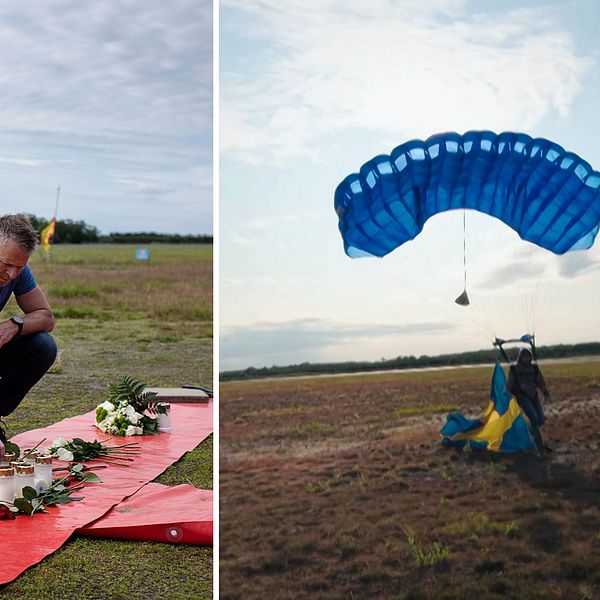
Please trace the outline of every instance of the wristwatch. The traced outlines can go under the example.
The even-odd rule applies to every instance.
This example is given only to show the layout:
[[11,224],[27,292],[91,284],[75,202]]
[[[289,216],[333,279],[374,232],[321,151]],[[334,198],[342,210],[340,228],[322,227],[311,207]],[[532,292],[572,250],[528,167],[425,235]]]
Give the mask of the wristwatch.
[[24,319],[20,317],[16,316],[12,316],[9,320],[16,324],[18,328],[16,335],[20,335],[22,332],[24,324]]

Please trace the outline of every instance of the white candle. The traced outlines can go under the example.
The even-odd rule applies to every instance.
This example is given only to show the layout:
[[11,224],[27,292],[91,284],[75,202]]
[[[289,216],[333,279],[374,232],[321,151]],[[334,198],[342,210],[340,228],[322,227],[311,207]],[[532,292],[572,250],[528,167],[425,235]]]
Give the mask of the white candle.
[[35,489],[39,492],[44,491],[49,488],[52,483],[52,457],[40,455],[36,457],[35,472],[34,471]]
[[6,468],[10,466],[10,462],[16,460],[16,456],[14,453],[10,452],[6,452],[1,462],[0,463],[0,468]]
[[34,472],[34,465],[17,465],[16,470],[14,488],[15,498],[23,497],[22,489],[28,486],[33,488],[35,487]]
[[8,502],[13,503],[15,498],[14,491],[14,470],[9,467],[7,468],[0,468],[0,501]]
[[165,414],[161,413],[157,416],[159,421],[158,426],[159,432],[170,432],[172,428],[171,429],[170,412],[170,403],[160,403],[166,410]]
[[38,450],[33,450],[27,454],[27,449],[24,453],[24,457],[22,460],[26,463],[31,465],[35,465],[35,461],[36,457],[40,454]]

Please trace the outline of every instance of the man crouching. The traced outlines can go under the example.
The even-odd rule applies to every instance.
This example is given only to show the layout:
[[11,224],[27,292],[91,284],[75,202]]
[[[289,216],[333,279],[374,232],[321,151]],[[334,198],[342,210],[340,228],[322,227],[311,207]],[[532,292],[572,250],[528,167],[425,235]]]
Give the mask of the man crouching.
[[[54,316],[43,291],[37,285],[31,270],[27,264],[37,245],[37,235],[26,215],[5,215],[0,218],[0,311],[4,307],[13,293],[17,303],[23,312],[21,316],[16,315],[0,322],[0,417],[5,417],[14,411],[30,390],[42,377],[52,365],[56,357],[57,347],[54,339],[47,333],[53,330],[55,323]],[[4,456],[6,437],[4,431],[0,426],[0,457]]]

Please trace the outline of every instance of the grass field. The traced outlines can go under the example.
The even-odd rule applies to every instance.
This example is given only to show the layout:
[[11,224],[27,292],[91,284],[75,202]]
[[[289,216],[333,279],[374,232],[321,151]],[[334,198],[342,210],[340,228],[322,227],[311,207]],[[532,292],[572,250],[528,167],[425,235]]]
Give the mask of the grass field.
[[448,411],[457,410],[472,417],[481,414],[489,401],[490,367],[409,373],[221,383],[220,390],[220,596],[222,600],[319,598],[326,600],[375,598],[414,599],[592,599],[600,597],[600,461],[598,432],[600,428],[600,359],[542,366],[554,400],[546,409],[548,421],[543,434],[554,450],[544,462],[529,454],[507,455],[452,450],[441,446],[439,432]]
[[[38,283],[46,293],[58,319],[54,333],[61,355],[52,369],[7,419],[8,435],[51,424],[63,418],[89,411],[105,398],[107,386],[118,374],[126,373],[152,386],[178,386],[186,383],[212,387],[212,245],[150,245],[151,259],[148,264],[135,264],[134,247],[126,245],[54,246],[51,262],[37,253],[30,262]],[[212,548],[152,543],[107,541],[75,537],[55,553],[0,590],[0,597],[25,599],[62,598],[134,599],[161,598],[212,598]],[[156,480],[169,485],[189,483],[205,489],[213,488],[212,435]],[[3,310],[2,319],[15,313],[16,307],[12,303]]]

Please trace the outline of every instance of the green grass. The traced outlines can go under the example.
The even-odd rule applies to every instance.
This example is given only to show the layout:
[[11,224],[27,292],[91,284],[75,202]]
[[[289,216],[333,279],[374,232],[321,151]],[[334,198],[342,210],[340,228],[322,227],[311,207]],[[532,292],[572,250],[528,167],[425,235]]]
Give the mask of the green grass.
[[59,298],[66,298],[68,299],[78,297],[86,297],[97,298],[100,294],[100,290],[94,286],[84,283],[75,283],[75,284],[60,286],[55,286],[50,289],[50,294]]
[[155,480],[159,483],[172,486],[187,483],[193,485],[201,489],[213,489],[213,471],[212,466],[213,444],[212,434],[201,444],[195,449],[187,454]]
[[451,535],[475,538],[482,536],[497,536],[518,537],[520,528],[519,524],[514,521],[504,522],[492,520],[485,513],[472,513],[461,519],[451,522],[443,528],[443,531]]
[[319,436],[320,435],[327,435],[335,432],[337,428],[335,425],[330,424],[315,420],[313,420],[301,428],[303,433],[305,433]]
[[[60,360],[7,419],[9,435],[51,424],[63,418],[89,411],[106,398],[107,385],[119,374],[126,373],[152,386],[175,387],[186,383],[212,386],[212,248],[203,246],[151,246],[150,265],[136,265],[133,258],[134,246],[88,246],[55,246],[51,263],[38,254],[31,259],[32,269],[58,317],[53,334],[61,351]],[[9,584],[0,588],[0,597],[26,599],[117,598],[129,599],[156,598],[212,598],[213,548],[208,547],[102,540],[74,537],[56,552]],[[189,483],[205,490],[213,487],[212,456],[212,435],[155,480],[166,485]],[[17,310],[13,302],[4,309],[1,320]]]
[[2,595],[20,599],[102,599],[143,600],[149,598],[188,599],[212,599],[212,548],[193,546],[188,547],[166,544],[76,538],[43,562],[32,568],[15,582],[4,589]]
[[[453,389],[460,389],[474,379],[481,379],[488,386],[490,367],[485,365],[450,370],[428,371],[401,371],[385,373],[368,373],[341,375],[326,375],[271,378],[221,382],[220,389],[228,395],[259,390],[267,392],[278,391],[284,392],[292,390],[297,393],[323,390],[329,388],[338,389],[345,386],[351,388],[357,385],[386,383],[393,385],[408,383],[421,383],[425,381],[433,385],[440,383],[448,387],[449,374],[451,376]],[[559,363],[543,363],[544,377],[580,377],[591,383],[591,388],[598,382],[599,356],[575,362]],[[445,387],[438,388],[443,391]]]
[[412,557],[417,565],[423,567],[432,567],[448,560],[450,556],[450,549],[438,542],[434,542],[429,548],[425,549],[420,545],[412,528],[406,526],[404,533],[407,539]]
[[[222,382],[219,388],[229,394],[244,391],[260,390],[271,391],[276,390],[284,392],[292,390],[299,392],[332,388],[337,389],[344,386],[351,387],[370,383],[377,384],[385,383],[394,384],[401,382],[422,382],[425,378],[432,383],[440,382],[446,385],[448,380],[447,371],[441,370],[439,371],[400,371],[385,373],[368,373],[341,375],[326,375],[270,378]],[[468,368],[452,370],[454,384],[460,386],[462,381],[469,381],[474,377],[481,376],[486,382],[489,378],[490,366],[474,366]],[[544,368],[544,375],[548,369]]]
[[[39,283],[46,294],[57,316],[64,319],[132,320],[139,319],[150,319],[163,322],[203,322],[208,326],[212,326],[212,246],[198,245],[149,245],[152,260],[147,264],[137,264],[134,258],[135,245],[95,245],[55,245],[50,261],[37,252],[32,258],[30,264]],[[5,310],[17,310],[13,299]]]

